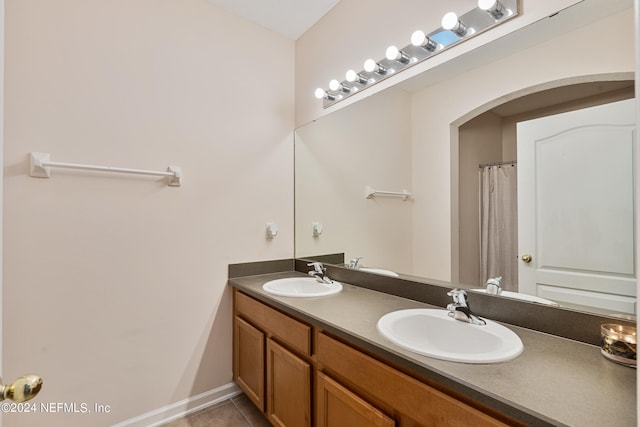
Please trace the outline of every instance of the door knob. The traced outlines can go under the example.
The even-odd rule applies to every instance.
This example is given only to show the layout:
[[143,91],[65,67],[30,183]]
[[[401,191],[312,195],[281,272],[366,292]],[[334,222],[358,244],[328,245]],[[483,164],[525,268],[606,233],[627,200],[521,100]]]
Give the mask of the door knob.
[[530,263],[532,260],[532,256],[529,254],[523,254],[521,258],[522,261],[526,263]]
[[37,375],[29,374],[16,379],[13,383],[6,385],[0,383],[0,400],[8,399],[17,402],[22,402],[27,401],[35,397],[42,387],[42,378]]

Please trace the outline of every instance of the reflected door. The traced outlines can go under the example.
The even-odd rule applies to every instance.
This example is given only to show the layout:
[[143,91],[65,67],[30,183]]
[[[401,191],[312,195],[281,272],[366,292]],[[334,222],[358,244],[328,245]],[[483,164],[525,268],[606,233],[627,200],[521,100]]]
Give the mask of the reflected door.
[[556,301],[563,305],[575,308],[588,307],[597,311],[636,314],[634,179],[635,101],[632,99],[518,123],[517,129],[518,151],[518,164],[519,262],[518,275],[520,291]]

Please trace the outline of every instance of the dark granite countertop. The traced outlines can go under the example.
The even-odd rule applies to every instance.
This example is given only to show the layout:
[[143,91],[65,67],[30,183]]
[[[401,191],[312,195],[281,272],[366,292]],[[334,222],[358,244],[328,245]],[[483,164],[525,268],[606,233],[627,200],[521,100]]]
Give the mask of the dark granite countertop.
[[308,298],[277,297],[264,292],[261,285],[273,279],[306,275],[292,271],[287,272],[229,279],[230,285],[271,305],[329,331],[419,374],[435,380],[452,389],[530,425],[550,426],[636,426],[636,369],[616,364],[603,357],[599,347],[514,326],[506,325],[520,337],[524,345],[524,352],[512,361],[490,364],[468,364],[445,361],[427,357],[402,349],[381,336],[375,326],[381,315],[397,310],[411,308],[435,308],[427,304],[343,283],[343,292],[326,297]]

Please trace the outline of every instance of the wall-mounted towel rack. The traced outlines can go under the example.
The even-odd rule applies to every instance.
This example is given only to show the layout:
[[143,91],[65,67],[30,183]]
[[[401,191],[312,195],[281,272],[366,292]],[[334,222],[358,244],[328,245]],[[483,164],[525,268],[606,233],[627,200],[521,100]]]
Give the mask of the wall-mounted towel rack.
[[168,185],[177,187],[181,186],[181,168],[176,166],[169,166],[166,171],[158,171],[134,169],[105,166],[100,166],[81,164],[58,162],[51,162],[49,153],[35,152],[31,152],[30,160],[30,177],[49,178],[51,174],[50,168],[60,168],[75,169],[110,172],[159,176],[166,176],[168,179]]
[[376,195],[398,196],[402,197],[403,202],[404,201],[408,200],[411,195],[411,193],[404,189],[400,192],[382,191],[376,190],[369,186],[365,186],[365,197],[368,199],[372,198]]

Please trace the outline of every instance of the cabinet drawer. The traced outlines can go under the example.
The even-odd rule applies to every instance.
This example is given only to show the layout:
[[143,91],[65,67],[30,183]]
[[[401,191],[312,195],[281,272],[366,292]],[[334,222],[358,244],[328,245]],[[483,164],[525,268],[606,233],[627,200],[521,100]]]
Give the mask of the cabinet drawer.
[[384,403],[392,407],[401,414],[406,414],[421,425],[434,426],[472,426],[476,427],[487,426],[503,426],[507,425],[494,418],[391,367],[323,334],[318,334],[317,351],[319,368],[336,376],[347,386],[359,391],[365,398]]
[[269,335],[277,337],[281,342],[286,344],[293,349],[305,355],[311,355],[311,327],[288,316],[242,293],[235,291],[235,304],[236,314],[247,320],[251,321],[256,326],[264,329]]

